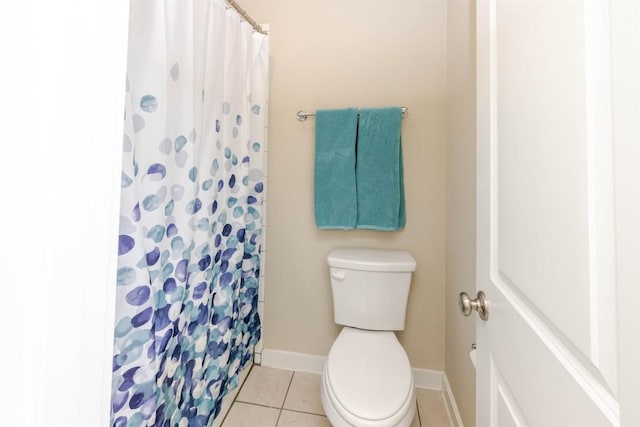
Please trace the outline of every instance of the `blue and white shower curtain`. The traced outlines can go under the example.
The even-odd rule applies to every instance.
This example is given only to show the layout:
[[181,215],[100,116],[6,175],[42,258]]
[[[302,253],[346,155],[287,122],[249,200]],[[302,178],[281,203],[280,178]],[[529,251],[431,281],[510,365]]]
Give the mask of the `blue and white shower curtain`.
[[222,396],[237,385],[239,371],[252,359],[253,350],[261,335],[257,308],[259,278],[268,61],[268,37],[257,33],[221,0],[131,0],[121,206],[111,421],[112,426],[209,426],[219,411]]

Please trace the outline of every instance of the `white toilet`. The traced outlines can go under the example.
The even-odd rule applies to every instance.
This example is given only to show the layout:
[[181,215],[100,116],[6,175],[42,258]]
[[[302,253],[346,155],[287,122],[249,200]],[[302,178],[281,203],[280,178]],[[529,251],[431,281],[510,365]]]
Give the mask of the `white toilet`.
[[333,296],[335,323],[345,326],[334,342],[327,357],[321,383],[322,405],[333,427],[409,427],[415,414],[415,399],[413,378],[409,360],[393,331],[404,329],[406,308],[412,272],[416,269],[416,261],[408,252],[391,250],[340,248],[332,251],[328,256]]

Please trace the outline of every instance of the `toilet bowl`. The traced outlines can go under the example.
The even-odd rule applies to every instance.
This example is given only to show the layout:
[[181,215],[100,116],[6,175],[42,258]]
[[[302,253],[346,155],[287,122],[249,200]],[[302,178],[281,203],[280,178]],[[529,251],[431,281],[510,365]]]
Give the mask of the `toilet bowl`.
[[323,407],[333,427],[409,427],[415,415],[415,394],[411,367],[407,356],[393,331],[404,330],[408,295],[412,272],[416,270],[416,262],[408,252],[392,250],[343,248],[334,250],[328,255],[334,308],[334,321],[344,327],[332,345],[326,360],[321,381],[321,395]]
[[345,327],[333,344],[328,356],[322,376],[321,389],[322,403],[328,418],[334,427],[348,427],[352,426],[363,427],[409,427],[415,415],[415,398],[412,372],[407,355],[392,331],[369,331]]

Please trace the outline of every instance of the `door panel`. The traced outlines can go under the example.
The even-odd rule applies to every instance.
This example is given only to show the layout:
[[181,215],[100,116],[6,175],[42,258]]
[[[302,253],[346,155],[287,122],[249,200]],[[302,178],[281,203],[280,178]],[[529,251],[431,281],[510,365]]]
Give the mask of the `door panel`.
[[491,401],[495,403],[495,407],[491,409],[496,413],[493,418],[497,419],[498,423],[501,427],[508,426],[528,426],[529,424],[524,417],[518,403],[510,390],[508,385],[502,376],[494,360],[491,360],[490,370],[491,376]]
[[612,93],[611,88],[609,2],[596,0],[480,0],[477,8],[478,120],[478,290],[485,290],[490,304],[490,321],[478,323],[478,425],[588,426],[617,425],[620,417],[616,398],[618,383],[617,320],[615,261],[615,202],[613,191]]
[[[580,360],[566,347],[537,315],[527,308],[527,304],[503,285],[502,281],[497,281],[491,300],[491,311],[487,326],[491,325],[490,341],[482,346],[490,347],[490,363],[492,375],[499,371],[500,383],[504,384],[514,408],[519,408],[517,419],[526,420],[526,424],[534,426],[605,426],[611,424],[610,419],[616,417],[617,403],[593,373],[583,367]],[[500,400],[490,402],[493,407],[500,406]],[[493,423],[489,425],[502,425]]]
[[[531,302],[551,322],[586,356],[591,354],[591,325],[590,294],[581,287],[589,281],[589,257],[588,178],[585,95],[584,25],[582,21],[583,7],[575,2],[527,2],[497,1],[496,6],[496,88],[498,120],[496,132],[497,168],[496,196],[498,205],[498,250],[496,266]],[[567,316],[567,301],[571,301],[571,316]],[[554,289],[552,298],[548,289]]]

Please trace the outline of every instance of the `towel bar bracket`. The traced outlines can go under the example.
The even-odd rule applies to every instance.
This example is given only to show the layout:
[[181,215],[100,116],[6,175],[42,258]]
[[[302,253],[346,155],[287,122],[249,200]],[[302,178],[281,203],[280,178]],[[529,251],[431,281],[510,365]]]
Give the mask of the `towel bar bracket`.
[[305,111],[299,110],[301,111],[298,111],[296,116],[298,121],[305,121],[308,117],[309,116],[315,115],[315,113],[303,112]]

